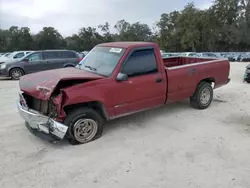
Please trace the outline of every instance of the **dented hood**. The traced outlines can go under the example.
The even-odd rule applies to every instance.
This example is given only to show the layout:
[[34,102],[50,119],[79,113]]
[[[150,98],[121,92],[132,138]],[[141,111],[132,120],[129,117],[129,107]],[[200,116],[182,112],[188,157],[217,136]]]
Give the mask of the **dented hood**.
[[79,83],[79,81],[85,82],[104,78],[104,77],[93,73],[82,70],[75,68],[63,68],[61,69],[57,69],[30,74],[21,77],[19,82],[20,90],[36,98],[44,100],[48,100],[59,84],[60,82],[65,81],[70,81]]

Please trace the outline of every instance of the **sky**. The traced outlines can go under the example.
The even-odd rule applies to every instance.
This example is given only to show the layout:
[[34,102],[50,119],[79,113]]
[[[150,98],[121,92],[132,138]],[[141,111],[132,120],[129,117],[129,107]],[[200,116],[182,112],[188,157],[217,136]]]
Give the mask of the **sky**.
[[[139,21],[147,24],[152,27],[155,22],[160,19],[160,15],[163,13],[168,13],[175,10],[181,10],[190,0],[0,0],[0,28],[6,29],[13,25],[21,27],[29,27],[32,33],[36,33],[46,26],[50,26],[54,27],[64,36],[68,36],[78,32],[79,28],[90,26],[96,27],[100,24],[103,24],[108,21],[112,27],[116,22],[123,19],[131,23]],[[199,9],[206,9],[212,4],[212,0],[192,0]]]

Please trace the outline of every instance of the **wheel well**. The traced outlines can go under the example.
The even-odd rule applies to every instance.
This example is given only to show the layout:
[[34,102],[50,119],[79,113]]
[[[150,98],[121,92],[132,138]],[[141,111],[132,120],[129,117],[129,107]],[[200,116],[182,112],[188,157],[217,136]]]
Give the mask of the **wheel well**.
[[213,77],[209,78],[206,78],[200,81],[199,84],[202,82],[206,82],[211,84],[213,88],[215,85],[215,78],[211,78]]
[[72,65],[65,65],[64,67],[66,68],[67,67],[75,67]]
[[10,77],[10,72],[14,69],[20,69],[25,75],[25,72],[22,68],[18,67],[14,67],[9,70],[9,75]]
[[215,83],[215,79],[213,78],[207,78],[200,81],[201,82],[207,82],[213,84],[211,83]]
[[109,119],[109,117],[105,108],[104,104],[98,101],[92,101],[90,102],[80,103],[67,106],[64,107],[64,110],[67,115],[71,110],[78,108],[85,107],[91,108],[95,110],[107,120]]

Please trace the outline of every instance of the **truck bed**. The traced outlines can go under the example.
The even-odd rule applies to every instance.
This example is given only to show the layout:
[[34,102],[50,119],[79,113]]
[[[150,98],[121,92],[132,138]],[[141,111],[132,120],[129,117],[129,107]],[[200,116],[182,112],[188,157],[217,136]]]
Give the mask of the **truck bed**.
[[227,59],[222,59],[208,58],[186,57],[168,57],[163,59],[163,62],[167,76],[168,80],[168,91],[167,102],[173,102],[181,100],[184,98],[188,98],[193,95],[197,86],[201,80],[207,79],[207,81],[214,82],[214,89],[222,86],[228,83],[228,74],[230,69],[230,65]]
[[185,65],[190,64],[200,63],[202,62],[216,60],[216,59],[209,58],[205,58],[189,57],[166,57],[168,58],[163,58],[163,62],[165,67],[168,68],[176,67]]

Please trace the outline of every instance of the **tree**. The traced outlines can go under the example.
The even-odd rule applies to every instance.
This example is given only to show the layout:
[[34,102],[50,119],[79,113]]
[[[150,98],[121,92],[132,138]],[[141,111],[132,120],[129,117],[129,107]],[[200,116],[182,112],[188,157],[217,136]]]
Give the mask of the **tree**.
[[51,27],[45,27],[37,34],[36,39],[36,41],[38,49],[61,49],[66,47],[66,43],[63,37],[62,36],[55,28]]
[[152,32],[148,25],[147,24],[143,24],[139,22],[138,22],[131,24],[130,24],[124,20],[119,20],[114,27],[117,30],[118,34],[116,37],[116,40],[125,41],[150,41],[152,38]]
[[156,31],[152,31],[149,25],[140,22],[130,23],[123,19],[118,21],[114,26],[116,32],[112,33],[110,29],[111,27],[109,23],[100,24],[97,28],[93,27],[84,27],[80,29],[77,34],[63,38],[61,34],[53,27],[45,27],[37,34],[30,34],[30,29],[26,27],[21,27],[13,26],[8,29],[0,29],[0,51],[51,49],[55,49],[66,48],[79,51],[89,50],[99,43],[115,41],[154,41],[158,43],[162,49],[170,52],[187,51],[250,51],[250,0],[214,0],[213,5],[205,10],[201,10],[195,7],[193,3],[189,3],[180,11],[175,11],[168,13],[163,13],[160,19],[156,23]]
[[86,28],[84,27],[80,29],[78,35],[80,39],[80,48],[82,51],[85,50],[90,50],[96,45],[102,42],[103,42],[103,38],[96,30],[96,28],[92,27],[88,27]]
[[114,41],[114,36],[115,35],[111,34],[110,30],[110,26],[108,22],[104,22],[106,23],[103,25],[99,25],[98,28],[101,29],[102,33],[103,31],[103,41],[105,42],[109,42]]

